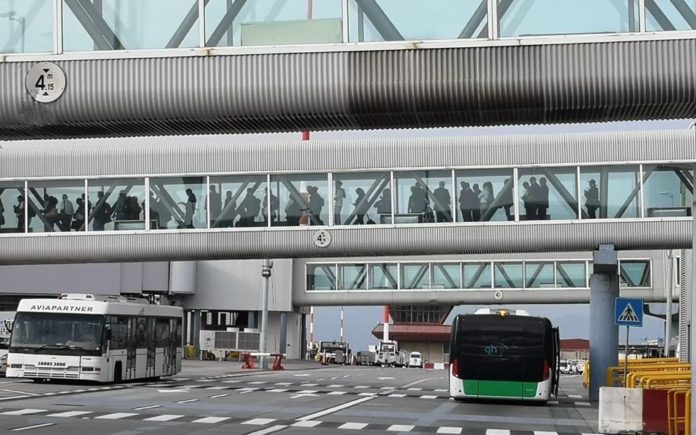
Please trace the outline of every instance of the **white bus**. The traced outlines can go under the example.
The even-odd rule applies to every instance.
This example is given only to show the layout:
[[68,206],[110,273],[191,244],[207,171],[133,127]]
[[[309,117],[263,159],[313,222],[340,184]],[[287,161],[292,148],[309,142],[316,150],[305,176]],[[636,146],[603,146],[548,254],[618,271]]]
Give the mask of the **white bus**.
[[85,294],[63,294],[57,299],[24,299],[20,301],[13,325],[7,361],[7,377],[24,377],[39,381],[43,379],[66,379],[102,382],[111,382],[173,375],[181,371],[182,347],[182,320],[183,312],[181,307],[152,305],[144,299],[118,296],[104,296]]

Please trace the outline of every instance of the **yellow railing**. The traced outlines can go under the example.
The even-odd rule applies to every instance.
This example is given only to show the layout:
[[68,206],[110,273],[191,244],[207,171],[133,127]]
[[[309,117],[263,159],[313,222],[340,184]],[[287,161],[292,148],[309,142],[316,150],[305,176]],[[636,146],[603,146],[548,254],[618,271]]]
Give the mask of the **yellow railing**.
[[623,364],[608,368],[606,375],[606,386],[624,386],[624,378],[627,378],[633,372],[644,371],[687,370],[691,370],[691,364],[671,361],[660,361],[652,362],[648,359],[643,359],[641,363],[629,363],[627,369],[628,373],[625,377],[625,368]]

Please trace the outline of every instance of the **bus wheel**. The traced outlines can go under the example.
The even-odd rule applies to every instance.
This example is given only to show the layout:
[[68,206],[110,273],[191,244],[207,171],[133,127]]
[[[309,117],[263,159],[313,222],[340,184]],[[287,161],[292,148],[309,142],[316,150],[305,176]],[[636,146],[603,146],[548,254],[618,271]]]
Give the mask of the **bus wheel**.
[[114,373],[113,380],[114,383],[120,383],[122,380],[122,366],[121,362],[116,362],[114,369]]
[[32,378],[32,381],[35,383],[42,383],[43,381],[43,379],[41,378]]

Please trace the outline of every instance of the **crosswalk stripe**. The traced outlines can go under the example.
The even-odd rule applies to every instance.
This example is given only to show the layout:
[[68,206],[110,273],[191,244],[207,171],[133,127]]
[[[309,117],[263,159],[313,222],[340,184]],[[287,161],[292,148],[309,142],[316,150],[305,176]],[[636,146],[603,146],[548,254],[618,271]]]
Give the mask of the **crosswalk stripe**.
[[422,399],[435,399],[438,397],[434,395],[423,395],[419,397]]
[[269,424],[275,421],[276,421],[276,419],[266,418],[258,418],[250,420],[240,423],[243,425],[264,425]]
[[164,422],[174,420],[185,416],[183,415],[177,415],[163,414],[165,415],[161,415],[144,419],[144,421],[155,421]]
[[331,391],[333,392],[329,392],[328,395],[344,395],[348,393],[344,391]]
[[43,412],[47,412],[47,410],[41,409],[19,409],[21,410],[8,411],[0,413],[3,415],[23,415],[34,414]]
[[300,427],[311,428],[323,423],[320,421],[306,420],[308,421],[300,421],[293,424],[290,426],[296,427]]
[[486,429],[486,435],[510,435],[510,430],[498,429]]
[[338,427],[338,429],[359,430],[360,430],[364,428],[369,424],[365,423],[354,423],[348,422]]
[[534,431],[534,435],[558,435],[558,433],[557,432],[547,431]]
[[11,431],[22,431],[36,429],[55,425],[55,423],[42,423],[44,424],[39,424],[30,426],[22,427],[11,429]]
[[436,433],[441,434],[452,434],[457,435],[461,434],[462,430],[462,428],[455,427],[451,427],[443,426],[444,427],[439,427]]
[[47,417],[59,417],[64,418],[80,416],[93,413],[94,412],[88,411],[67,411],[65,412],[61,412],[47,415],[49,416]]
[[394,424],[387,428],[387,431],[394,432],[410,432],[416,426],[410,425],[404,425]]
[[202,418],[192,421],[192,423],[199,423],[212,424],[221,422],[230,419],[230,417],[204,417],[206,418]]
[[102,419],[113,420],[120,419],[132,416],[139,415],[136,413],[111,413],[113,414],[108,414],[100,416],[94,417],[97,419]]

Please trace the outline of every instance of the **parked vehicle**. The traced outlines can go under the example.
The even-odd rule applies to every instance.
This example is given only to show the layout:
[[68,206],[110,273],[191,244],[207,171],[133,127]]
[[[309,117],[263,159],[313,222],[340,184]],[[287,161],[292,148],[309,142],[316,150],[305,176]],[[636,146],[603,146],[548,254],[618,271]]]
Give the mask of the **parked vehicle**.
[[421,368],[423,367],[423,363],[421,354],[418,352],[412,352],[409,354],[409,358],[408,367],[416,367]]
[[377,350],[377,364],[383,366],[402,367],[408,363],[405,353],[399,350],[397,341],[390,340],[381,342],[380,343]]
[[357,354],[357,364],[360,365],[369,365],[367,366],[375,365],[376,361],[376,357],[375,352],[371,351],[359,351]]

